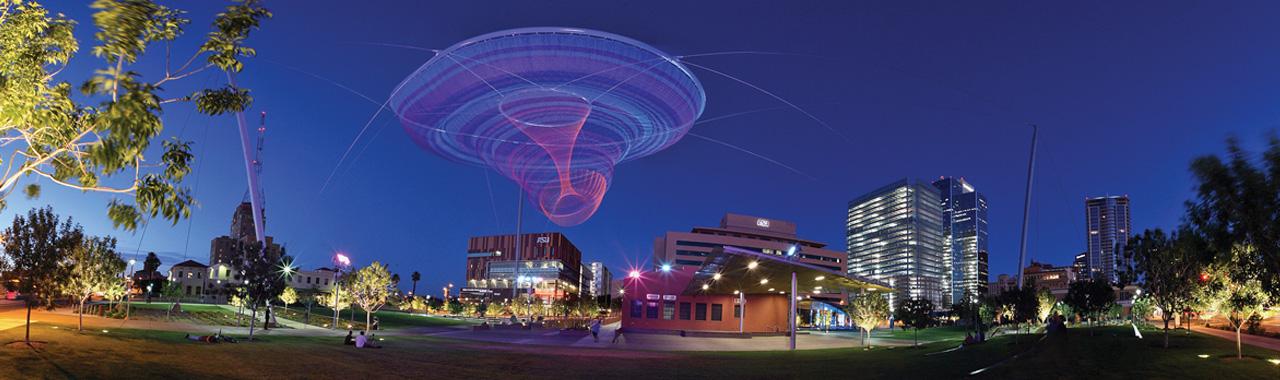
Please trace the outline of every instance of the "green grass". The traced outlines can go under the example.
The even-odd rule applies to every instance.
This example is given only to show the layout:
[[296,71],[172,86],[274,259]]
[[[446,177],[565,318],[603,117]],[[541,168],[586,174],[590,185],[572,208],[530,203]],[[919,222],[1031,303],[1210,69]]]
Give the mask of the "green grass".
[[[948,340],[963,340],[967,331],[965,327],[955,326],[945,326],[918,330],[918,339],[922,342],[928,342]],[[895,327],[892,331],[878,330],[872,334],[874,338],[886,338],[906,340],[913,340],[916,333],[913,329],[903,330]]]
[[236,326],[249,327],[249,313],[246,309],[245,316],[237,318],[236,312],[216,305],[198,304],[181,304],[181,312],[170,313],[166,316],[166,311],[171,307],[171,303],[165,302],[146,303],[136,302],[131,305],[130,319],[140,320],[166,321],[218,326]]
[[[399,311],[381,310],[373,314],[379,319],[379,328],[384,329],[395,329],[421,327],[440,327],[461,326],[475,324],[472,322],[448,318],[414,315]],[[311,312],[311,319],[309,324],[322,327],[332,322],[333,309],[313,305]],[[352,309],[343,309],[339,318],[339,323],[344,326],[349,323],[353,324],[356,328],[362,328],[367,314],[362,310],[357,308],[354,312],[354,323],[352,323]],[[293,306],[289,308],[289,312],[283,312],[278,315],[297,321],[302,321],[306,318],[305,313],[306,307]]]
[[[532,378],[561,379],[584,378],[741,378],[752,379],[799,378],[957,378],[1021,352],[1023,356],[981,374],[979,378],[1187,378],[1276,379],[1280,368],[1259,359],[1280,357],[1280,353],[1249,348],[1247,353],[1256,357],[1243,360],[1221,358],[1235,353],[1232,342],[1202,335],[1174,338],[1175,349],[1163,350],[1151,333],[1146,340],[1135,340],[1126,328],[1099,328],[1096,337],[1075,328],[1066,336],[1037,341],[1038,336],[1021,336],[1016,345],[1012,336],[1001,336],[983,344],[948,353],[928,355],[953,346],[953,342],[928,343],[921,348],[880,348],[867,351],[855,348],[804,351],[679,353],[588,349],[471,342],[419,336],[387,336],[382,350],[359,350],[341,344],[340,332],[330,337],[301,337],[267,336],[254,343],[208,344],[185,341],[182,333],[130,330],[79,333],[36,323],[32,338],[50,342],[37,353],[27,349],[1,348],[0,378],[78,377],[183,378],[251,378],[274,377],[307,378],[421,377],[446,378]],[[0,331],[0,341],[21,338],[22,328]],[[1197,353],[1211,354],[1209,359],[1196,358]]]

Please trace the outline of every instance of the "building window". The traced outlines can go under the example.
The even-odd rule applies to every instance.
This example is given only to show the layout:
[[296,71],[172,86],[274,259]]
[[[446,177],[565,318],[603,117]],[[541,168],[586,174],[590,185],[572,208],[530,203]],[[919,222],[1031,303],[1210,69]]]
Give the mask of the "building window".
[[680,305],[680,320],[690,320],[691,318],[692,307],[691,303],[686,302],[682,302]]
[[186,295],[191,295],[192,293],[192,287],[190,286],[186,286]]
[[658,303],[655,301],[651,301],[647,303],[646,314],[646,318],[653,319],[658,318]]
[[662,319],[669,320],[674,319],[675,305],[675,301],[664,301],[663,306],[663,312]]
[[734,308],[734,317],[737,318],[741,318],[741,305],[735,305]]
[[711,304],[711,321],[722,321],[722,304]]
[[633,318],[640,318],[642,313],[643,303],[639,300],[634,300],[631,305],[630,316]]
[[701,320],[705,321],[707,318],[707,304],[703,303],[697,303],[695,309],[696,320]]

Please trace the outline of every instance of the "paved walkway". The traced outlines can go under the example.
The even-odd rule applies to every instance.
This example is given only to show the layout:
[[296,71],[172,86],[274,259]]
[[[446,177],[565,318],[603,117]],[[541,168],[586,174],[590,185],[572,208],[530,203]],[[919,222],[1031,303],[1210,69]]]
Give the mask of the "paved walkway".
[[[1280,339],[1246,334],[1241,333],[1241,342],[1244,344],[1271,350],[1280,351]],[[1202,327],[1198,328],[1193,328],[1192,331],[1201,333],[1229,340],[1234,342],[1236,338],[1235,332],[1228,331],[1211,328]]]
[[[583,348],[642,350],[653,351],[771,351],[788,349],[789,336],[759,336],[748,338],[722,337],[681,337],[677,335],[631,333],[623,335],[616,344],[611,342],[619,323],[613,323],[602,327],[598,343],[589,335],[563,335],[557,330],[523,330],[455,331],[435,333],[429,335],[480,341],[522,345],[538,345]],[[841,331],[837,332],[813,332],[797,335],[797,349],[821,349],[854,347],[862,344],[857,332]],[[876,346],[910,346],[911,341],[872,337],[872,344]]]

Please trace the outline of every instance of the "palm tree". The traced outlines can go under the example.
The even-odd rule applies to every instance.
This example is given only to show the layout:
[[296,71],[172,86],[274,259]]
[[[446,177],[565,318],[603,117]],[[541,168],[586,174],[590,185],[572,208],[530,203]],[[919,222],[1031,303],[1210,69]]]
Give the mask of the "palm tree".
[[411,294],[416,295],[416,285],[421,278],[421,276],[419,272],[418,271],[414,271],[411,275],[411,276],[412,285]]

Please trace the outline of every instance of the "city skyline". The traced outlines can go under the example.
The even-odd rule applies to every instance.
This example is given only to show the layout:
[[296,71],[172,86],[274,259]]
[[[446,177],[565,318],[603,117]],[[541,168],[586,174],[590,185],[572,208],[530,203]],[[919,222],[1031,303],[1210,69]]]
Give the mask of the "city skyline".
[[[430,55],[378,43],[438,48],[487,31],[544,24],[595,27],[647,41],[673,54],[689,55],[736,49],[816,55],[824,58],[784,56],[705,57],[702,63],[768,89],[828,123],[835,132],[767,96],[729,79],[698,70],[708,89],[708,110],[701,120],[752,112],[695,126],[692,132],[769,158],[786,168],[713,141],[688,137],[646,161],[625,164],[594,220],[560,231],[576,240],[586,257],[620,269],[649,257],[652,236],[734,212],[792,220],[807,227],[805,236],[840,248],[844,203],[863,190],[900,177],[963,176],[981,185],[992,204],[990,273],[1015,273],[1029,121],[1041,125],[1041,150],[1033,201],[1028,259],[1066,265],[1081,250],[1079,200],[1099,194],[1129,194],[1143,205],[1132,214],[1135,229],[1174,226],[1191,191],[1186,165],[1193,156],[1217,152],[1228,133],[1252,139],[1275,124],[1256,100],[1234,97],[1274,87],[1275,75],[1254,69],[1246,81],[1232,70],[1212,73],[1224,78],[1220,87],[1171,87],[1149,97],[1150,89],[1209,55],[1242,56],[1238,48],[1212,41],[1267,41],[1246,29],[1219,25],[1197,36],[1174,22],[1190,8],[1150,10],[1116,4],[1108,14],[1081,14],[1079,10],[1005,10],[986,18],[990,29],[962,31],[933,42],[908,33],[912,26],[938,21],[927,30],[957,30],[943,15],[971,10],[942,8],[916,12],[888,5],[879,10],[840,4],[817,12],[747,4],[730,17],[714,6],[696,4],[661,28],[625,22],[655,11],[597,13],[590,4],[558,5],[542,9],[511,3],[522,19],[484,19],[478,10],[413,8],[376,17],[426,17],[427,26],[397,26],[396,22],[371,22],[365,10],[303,9],[281,4],[272,27],[293,33],[265,33],[243,79],[255,92],[254,111],[268,111],[263,177],[268,206],[268,231],[308,268],[327,266],[332,252],[345,251],[361,264],[377,259],[399,272],[422,271],[430,285],[459,281],[466,236],[514,233],[517,187],[498,175],[423,155],[386,114],[375,121],[329,189],[321,195],[317,189],[378,105],[325,81],[331,80],[380,102],[395,84]],[[222,234],[245,189],[243,167],[229,118],[189,118],[182,108],[165,114],[169,134],[196,140],[197,170],[189,180],[200,204],[190,220],[171,226],[159,221],[132,234],[112,228],[102,213],[109,197],[46,186],[43,196],[34,201],[13,197],[0,219],[45,203],[83,223],[91,233],[119,236],[125,253],[157,251],[166,264],[207,257],[206,241]],[[1140,13],[1157,21],[1152,27],[1197,48],[1197,56],[1166,50],[1131,51],[1145,36],[1128,34],[1099,45],[1075,45],[1068,41],[1100,39],[1106,34],[1046,18],[1057,11],[1109,24]],[[744,26],[754,19],[819,17],[827,21],[792,25],[790,30],[702,29],[696,22],[711,15],[735,18]],[[905,141],[919,134],[944,137],[935,142],[916,140],[918,157],[898,163],[873,160],[898,148],[874,141]],[[868,59],[799,37],[814,34],[849,35],[835,45],[885,53]],[[349,36],[316,29],[313,25],[348,16],[358,25]],[[921,51],[894,49],[916,43],[931,55],[970,57],[941,66],[919,59]],[[1042,34],[989,39],[992,33],[1025,29],[1029,24],[1033,19]],[[525,231],[550,230],[550,224],[526,207]],[[957,146],[981,141],[991,149],[957,160]],[[76,80],[88,75],[93,62],[74,60],[65,72]],[[1087,86],[1122,80],[1134,89],[1098,93]],[[1250,51],[1247,65],[1272,65],[1278,57]],[[1108,129],[1117,137],[1103,146],[1084,137]],[[222,4],[193,4],[193,14],[206,17]],[[1098,54],[1113,56],[1102,74],[1093,74]],[[88,19],[88,7],[68,7],[65,11],[76,19]],[[1130,165],[1086,170],[1078,167],[1122,160]],[[1141,70],[1151,61],[1174,62],[1164,71]],[[1191,97],[1215,99],[1202,107],[1181,106]],[[1012,54],[1032,57],[1013,66],[998,58]],[[328,63],[312,60],[323,51],[341,53]],[[1216,9],[1222,17],[1253,17],[1236,10]],[[92,28],[76,28],[77,37],[89,41]],[[867,20],[855,26],[831,21],[842,18]],[[1005,69],[999,76],[983,71],[997,63]],[[1091,158],[1076,155],[1080,146],[1090,146]],[[1046,222],[1059,220],[1070,228],[1051,227]],[[298,97],[296,87],[314,89]],[[849,161],[865,163],[849,171]],[[866,19],[864,11],[884,16]]]

